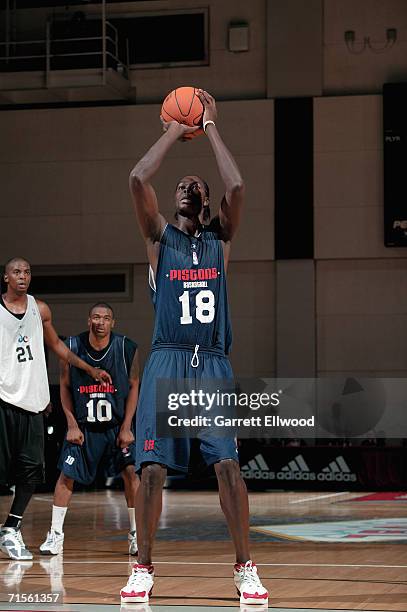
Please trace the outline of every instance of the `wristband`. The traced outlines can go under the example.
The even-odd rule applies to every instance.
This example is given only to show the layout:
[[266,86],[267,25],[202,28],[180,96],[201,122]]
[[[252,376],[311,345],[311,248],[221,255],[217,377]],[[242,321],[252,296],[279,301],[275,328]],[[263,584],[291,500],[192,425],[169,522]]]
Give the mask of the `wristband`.
[[212,120],[208,120],[204,122],[203,127],[204,132],[206,133],[206,129],[208,125],[213,124],[215,127],[215,122]]

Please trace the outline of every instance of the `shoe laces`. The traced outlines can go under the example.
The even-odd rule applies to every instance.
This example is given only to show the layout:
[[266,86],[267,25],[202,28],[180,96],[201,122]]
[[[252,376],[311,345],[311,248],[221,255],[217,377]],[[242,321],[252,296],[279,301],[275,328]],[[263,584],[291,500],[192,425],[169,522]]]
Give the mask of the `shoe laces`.
[[147,567],[134,566],[132,573],[129,578],[128,585],[132,587],[136,586],[141,589],[148,587],[151,580],[151,573]]
[[262,586],[259,578],[257,573],[257,569],[255,565],[249,559],[244,565],[242,564],[238,571],[241,576],[242,581],[246,582],[249,586],[253,586],[260,587]]
[[47,543],[50,544],[55,544],[56,542],[57,536],[56,532],[52,529],[48,532]]
[[15,536],[18,541],[22,547],[23,548],[25,549],[26,547],[24,542],[23,539],[21,531],[18,529],[19,530],[15,530]]

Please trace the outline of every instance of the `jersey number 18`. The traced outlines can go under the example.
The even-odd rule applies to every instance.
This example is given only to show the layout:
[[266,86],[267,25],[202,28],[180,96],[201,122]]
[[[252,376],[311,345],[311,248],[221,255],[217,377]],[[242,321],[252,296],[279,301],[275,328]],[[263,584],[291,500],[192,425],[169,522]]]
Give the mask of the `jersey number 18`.
[[[210,290],[200,290],[195,297],[195,311],[196,319],[202,323],[210,323],[213,321],[215,314],[215,298],[213,292]],[[185,325],[192,324],[193,320],[190,311],[190,298],[189,291],[184,291],[182,295],[178,298],[182,305],[182,315],[180,318],[181,325]]]

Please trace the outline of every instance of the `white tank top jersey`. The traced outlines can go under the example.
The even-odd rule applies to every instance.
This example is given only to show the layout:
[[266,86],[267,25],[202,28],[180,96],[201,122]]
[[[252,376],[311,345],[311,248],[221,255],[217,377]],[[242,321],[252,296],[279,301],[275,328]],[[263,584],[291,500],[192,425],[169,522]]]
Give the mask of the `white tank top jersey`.
[[27,294],[27,309],[23,318],[19,319],[0,304],[0,398],[6,402],[30,412],[37,413],[43,411],[50,401],[49,388],[45,357],[42,319],[36,301],[33,296]]

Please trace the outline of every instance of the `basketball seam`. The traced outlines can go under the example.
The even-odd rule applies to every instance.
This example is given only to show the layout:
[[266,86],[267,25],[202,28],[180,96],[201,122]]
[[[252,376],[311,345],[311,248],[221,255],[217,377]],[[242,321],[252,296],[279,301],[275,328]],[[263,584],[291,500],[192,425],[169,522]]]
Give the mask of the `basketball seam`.
[[[202,107],[202,111],[197,116],[193,118],[193,121],[194,125],[198,125],[202,127],[202,125],[201,121],[203,120],[204,106],[198,96],[197,97]],[[200,118],[199,123],[197,124],[194,122],[199,118]],[[194,97],[196,94],[196,88],[194,88]],[[192,102],[191,105],[192,107]],[[192,99],[193,101],[193,98]]]
[[178,87],[175,91],[175,99],[179,110],[181,115],[185,118],[186,117],[190,114],[195,95],[195,87],[194,90],[193,95],[192,95],[190,104],[187,114],[183,113],[178,101],[177,95]]
[[174,120],[178,122],[178,119],[172,115],[164,108],[161,110],[164,112],[170,117]]

